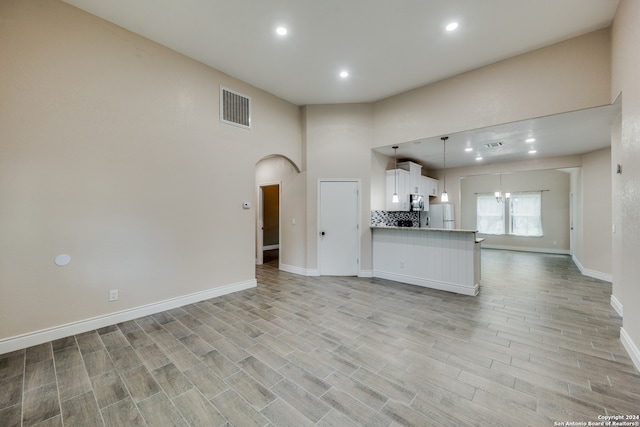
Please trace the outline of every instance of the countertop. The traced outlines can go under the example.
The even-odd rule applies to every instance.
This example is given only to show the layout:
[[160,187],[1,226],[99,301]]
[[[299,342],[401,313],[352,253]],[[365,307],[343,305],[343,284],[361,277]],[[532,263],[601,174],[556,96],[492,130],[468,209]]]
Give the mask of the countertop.
[[443,232],[452,232],[473,233],[477,233],[477,230],[461,229],[449,229],[418,227],[403,227],[391,226],[380,225],[374,226],[369,227],[373,230],[378,229],[396,230],[400,230],[416,232],[430,232],[434,231]]

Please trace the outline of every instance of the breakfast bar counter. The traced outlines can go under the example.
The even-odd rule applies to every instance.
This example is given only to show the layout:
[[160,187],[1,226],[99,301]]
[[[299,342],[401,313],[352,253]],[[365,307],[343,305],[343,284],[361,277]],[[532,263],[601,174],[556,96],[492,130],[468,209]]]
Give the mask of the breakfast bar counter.
[[384,226],[371,226],[373,237],[373,276],[394,281],[474,296],[478,294],[480,281],[480,248],[482,239],[478,239],[476,230],[423,228],[413,227],[396,227]]

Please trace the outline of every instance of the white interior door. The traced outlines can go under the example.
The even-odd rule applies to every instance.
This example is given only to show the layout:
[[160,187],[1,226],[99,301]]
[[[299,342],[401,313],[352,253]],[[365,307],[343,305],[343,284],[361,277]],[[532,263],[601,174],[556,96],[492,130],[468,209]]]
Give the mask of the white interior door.
[[319,190],[319,215],[318,219],[319,241],[318,259],[319,273],[323,275],[348,276],[357,275],[359,270],[360,235],[359,226],[359,181],[320,181]]

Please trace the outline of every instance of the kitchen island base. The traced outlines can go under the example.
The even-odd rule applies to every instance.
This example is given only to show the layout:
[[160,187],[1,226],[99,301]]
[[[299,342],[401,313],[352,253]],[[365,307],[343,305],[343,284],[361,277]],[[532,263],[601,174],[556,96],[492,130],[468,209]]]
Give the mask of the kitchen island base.
[[420,228],[381,227],[372,227],[373,239],[373,277],[381,278],[414,285],[474,296],[478,294],[480,282],[480,240],[476,238],[476,232],[471,230],[451,230]]

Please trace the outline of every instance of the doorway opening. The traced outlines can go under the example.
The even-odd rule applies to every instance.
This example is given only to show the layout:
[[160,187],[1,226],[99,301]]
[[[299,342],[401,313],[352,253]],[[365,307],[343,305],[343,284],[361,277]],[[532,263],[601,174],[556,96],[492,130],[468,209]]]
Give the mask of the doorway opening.
[[260,265],[266,262],[275,267],[279,267],[280,239],[281,241],[280,221],[281,184],[278,181],[277,183],[264,183],[259,186],[258,197],[259,204],[257,226],[257,249],[256,264]]

